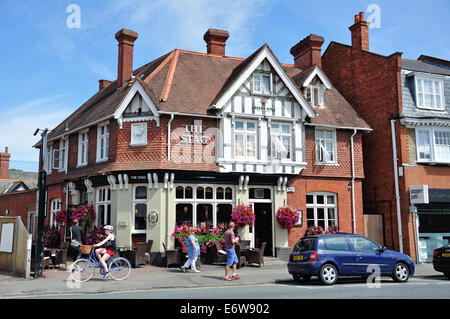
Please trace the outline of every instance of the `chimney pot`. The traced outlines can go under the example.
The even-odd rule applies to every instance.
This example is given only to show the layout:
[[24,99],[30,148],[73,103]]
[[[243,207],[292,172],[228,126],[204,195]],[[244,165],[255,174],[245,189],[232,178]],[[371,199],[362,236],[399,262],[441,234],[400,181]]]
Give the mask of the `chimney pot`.
[[133,50],[134,42],[138,37],[137,31],[129,30],[124,28],[118,31],[115,35],[115,37],[118,42],[119,51],[118,58],[118,77],[117,79],[118,83],[118,87],[120,87],[127,81],[131,78],[133,70]]
[[321,67],[321,47],[324,42],[324,38],[315,34],[311,34],[302,40],[291,48],[290,52],[294,57],[294,64],[301,67],[309,67],[315,65]]
[[225,56],[225,43],[229,36],[229,34],[226,30],[213,29],[209,28],[206,32],[203,37],[204,41],[207,43],[207,53],[210,54],[216,55]]
[[369,27],[370,23],[365,20],[365,16],[364,12],[360,12],[359,14],[355,15],[355,22],[352,26],[348,27],[351,32],[352,48],[358,50],[369,50]]
[[99,83],[99,90],[103,90],[102,89],[107,87],[108,86],[113,82],[108,80],[102,79],[98,81]]
[[9,166],[10,156],[11,156],[8,152],[8,147],[5,147],[5,151],[4,153],[0,153],[0,180],[3,179],[9,179]]

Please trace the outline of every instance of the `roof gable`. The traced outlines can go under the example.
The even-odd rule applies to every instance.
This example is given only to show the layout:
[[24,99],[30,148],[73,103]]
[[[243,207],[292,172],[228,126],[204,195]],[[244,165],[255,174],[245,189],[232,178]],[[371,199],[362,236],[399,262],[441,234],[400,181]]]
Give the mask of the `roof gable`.
[[233,73],[230,80],[226,83],[224,87],[214,100],[210,108],[221,109],[225,104],[241,86],[246,81],[262,62],[266,59],[270,65],[295,98],[295,99],[305,111],[309,117],[314,117],[315,115],[314,111],[306,101],[303,96],[294,84],[270,49],[267,44],[265,44],[241,64],[238,71]]

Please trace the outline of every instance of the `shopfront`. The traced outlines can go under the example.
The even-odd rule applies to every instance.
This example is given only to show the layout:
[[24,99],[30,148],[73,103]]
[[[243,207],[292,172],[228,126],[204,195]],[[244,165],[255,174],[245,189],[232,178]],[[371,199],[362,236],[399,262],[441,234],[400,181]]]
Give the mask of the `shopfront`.
[[416,204],[417,209],[416,220],[416,230],[418,241],[418,250],[419,262],[432,262],[433,254],[434,250],[450,243],[450,189],[429,189],[422,184],[422,189],[416,187],[412,187],[411,192],[415,193],[411,199],[421,202]]

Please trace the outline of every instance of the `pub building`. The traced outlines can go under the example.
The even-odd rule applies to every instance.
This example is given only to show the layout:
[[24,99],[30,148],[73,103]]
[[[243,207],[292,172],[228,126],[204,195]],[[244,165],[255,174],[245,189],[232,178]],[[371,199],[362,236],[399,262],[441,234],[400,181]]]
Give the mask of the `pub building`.
[[[54,206],[70,210],[85,202],[95,207],[97,225],[110,224],[114,226],[119,246],[128,247],[139,241],[153,240],[152,259],[157,261],[164,257],[163,242],[169,248],[176,246],[172,234],[176,225],[189,224],[196,226],[206,222],[213,227],[229,220],[232,209],[237,204],[252,204],[256,217],[255,225],[239,231],[244,239],[249,239],[255,248],[266,242],[265,255],[286,259],[293,245],[312,226],[328,227],[334,225],[344,232],[364,234],[361,186],[364,177],[361,134],[370,133],[371,129],[334,87],[321,68],[321,46],[325,39],[312,34],[293,46],[290,52],[294,57],[294,64],[281,63],[266,43],[245,59],[225,55],[225,43],[229,35],[227,31],[210,29],[203,35],[207,46],[206,53],[176,49],[133,71],[133,47],[138,34],[124,28],[115,34],[118,44],[118,75],[115,81],[100,80],[98,92],[49,133],[46,148],[46,164],[48,191],[48,217],[55,213]],[[302,218],[294,228],[282,229],[276,219],[276,210],[287,205],[299,210]]]

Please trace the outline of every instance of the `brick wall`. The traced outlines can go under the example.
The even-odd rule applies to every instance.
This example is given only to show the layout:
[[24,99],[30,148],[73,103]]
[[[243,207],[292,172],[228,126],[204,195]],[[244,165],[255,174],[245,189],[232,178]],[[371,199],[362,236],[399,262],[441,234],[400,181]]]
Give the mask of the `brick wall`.
[[27,212],[36,210],[36,189],[29,190],[16,192],[0,195],[0,216],[6,216],[6,210],[8,210],[8,216],[20,216],[25,226],[27,227]]

